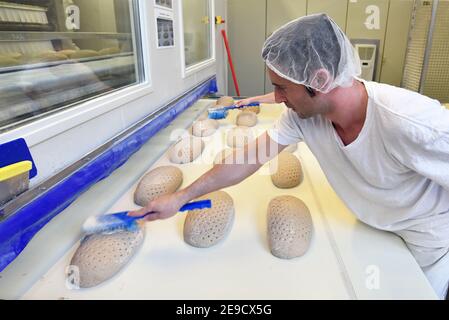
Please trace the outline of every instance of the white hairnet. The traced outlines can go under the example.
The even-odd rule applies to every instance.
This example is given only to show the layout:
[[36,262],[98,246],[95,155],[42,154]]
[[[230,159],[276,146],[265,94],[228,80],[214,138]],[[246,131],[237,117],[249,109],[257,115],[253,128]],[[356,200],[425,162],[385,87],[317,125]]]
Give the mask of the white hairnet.
[[290,22],[273,33],[266,41],[263,48],[262,56],[269,68],[281,77],[294,83],[308,86],[323,93],[327,93],[337,87],[347,87],[351,85],[355,77],[361,74],[360,60],[349,40],[343,32],[333,20],[325,14],[316,14],[303,17]]

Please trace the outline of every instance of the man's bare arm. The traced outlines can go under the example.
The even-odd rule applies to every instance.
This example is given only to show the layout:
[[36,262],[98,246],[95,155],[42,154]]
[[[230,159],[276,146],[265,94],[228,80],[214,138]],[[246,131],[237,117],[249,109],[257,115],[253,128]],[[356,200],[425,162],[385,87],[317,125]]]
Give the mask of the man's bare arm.
[[[286,147],[277,143],[271,139],[267,132],[245,147],[244,155],[245,163],[237,164],[222,164],[216,165],[188,187],[173,194],[160,197],[151,202],[145,208],[129,214],[133,216],[140,216],[150,212],[155,212],[145,218],[148,221],[162,219],[166,219],[176,214],[183,205],[203,195],[235,185],[241,182],[259,170],[264,164],[272,159]],[[230,155],[229,157],[238,156],[238,150],[236,150],[234,155]]]
[[271,92],[271,93],[264,95],[252,97],[244,99],[241,100],[236,103],[237,106],[241,106],[248,105],[255,102],[271,104],[276,103],[275,99],[275,95],[274,92]]

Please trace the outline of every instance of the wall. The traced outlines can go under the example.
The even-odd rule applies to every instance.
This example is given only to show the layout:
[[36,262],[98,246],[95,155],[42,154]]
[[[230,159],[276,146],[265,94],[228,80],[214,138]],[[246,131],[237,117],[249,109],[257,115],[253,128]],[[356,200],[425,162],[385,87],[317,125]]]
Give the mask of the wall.
[[[228,17],[227,22],[228,34],[235,68],[239,84],[243,90],[243,94],[248,95],[256,95],[260,93],[260,88],[264,88],[265,82],[265,65],[260,57],[262,46],[265,40],[266,20],[266,2],[259,0],[228,0]],[[228,68],[228,94],[234,96],[236,93],[230,72]]]
[[414,0],[396,0],[390,2],[387,26],[387,31],[385,38],[385,43],[380,78],[380,82],[391,84],[397,86],[401,86],[405,61],[406,51],[411,19],[411,13],[413,8]]
[[[413,3],[413,0],[283,0],[252,0],[248,1],[228,0],[230,30],[235,30],[230,36],[230,41],[235,61],[238,66],[237,75],[241,89],[241,95],[246,96],[257,95],[272,91],[270,80],[264,74],[265,82],[263,86],[259,78],[263,63],[260,53],[265,39],[262,40],[265,22],[265,38],[271,34],[276,28],[294,19],[304,15],[323,12],[328,14],[347,34],[350,39],[373,39],[379,41],[379,56],[374,80],[400,86],[404,63],[408,31]],[[371,19],[373,7],[379,12],[378,19]],[[229,76],[229,89],[232,84],[232,80]],[[245,21],[254,21],[250,26]],[[230,90],[229,94],[234,94],[234,90]],[[374,24],[374,28],[369,25]]]
[[449,61],[448,57],[449,47],[449,0],[439,0],[436,18],[429,59],[429,66],[425,78],[423,89],[423,93],[444,103],[449,102]]
[[[144,47],[144,54],[149,66],[149,75],[151,79],[151,88],[147,85],[138,85],[90,102],[88,108],[84,105],[69,109],[0,135],[0,143],[4,143],[21,137],[26,138],[39,170],[39,175],[32,182],[32,186],[42,182],[88,153],[97,148],[132,125],[210,77],[217,74],[217,65],[223,66],[222,60],[183,79],[181,61],[180,56],[183,48],[179,41],[181,29],[178,23],[179,13],[178,0],[174,0],[174,29],[176,36],[175,48],[160,50],[156,49],[154,13],[153,1],[140,0],[144,35],[142,40]],[[225,2],[220,0],[214,0],[216,14],[226,17],[226,9]],[[223,59],[223,45],[217,40],[217,59]],[[225,88],[225,73],[221,72],[218,78],[218,84],[220,88]]]

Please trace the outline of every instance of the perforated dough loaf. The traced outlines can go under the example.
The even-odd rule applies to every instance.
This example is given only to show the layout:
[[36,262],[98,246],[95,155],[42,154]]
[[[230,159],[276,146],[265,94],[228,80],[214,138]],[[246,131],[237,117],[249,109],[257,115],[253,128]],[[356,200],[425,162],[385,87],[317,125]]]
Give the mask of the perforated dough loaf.
[[200,248],[207,248],[215,245],[225,238],[230,231],[234,220],[234,206],[232,198],[227,193],[222,191],[218,191],[204,196],[198,199],[199,200],[211,199],[212,203],[212,208],[199,210],[189,211],[184,224],[184,238],[185,242],[192,246]]
[[183,173],[179,168],[172,166],[163,166],[155,169],[146,174],[139,182],[134,195],[134,203],[143,207],[156,198],[168,194],[174,193],[181,185],[183,181]]
[[270,163],[270,169],[273,173],[271,177],[273,183],[276,187],[281,188],[294,188],[298,186],[303,180],[303,173],[302,169],[301,164],[298,158],[292,154],[288,152],[281,152],[277,158]]
[[219,122],[215,120],[210,119],[206,119],[204,120],[200,120],[195,122],[192,127],[192,134],[197,137],[207,137],[212,135],[216,132],[219,127]]
[[81,288],[90,288],[98,285],[110,279],[120,271],[130,260],[135,255],[142,244],[144,239],[144,230],[140,229],[135,232],[126,232],[124,231],[111,234],[96,234],[88,236],[84,238],[75,253],[68,268],[69,272],[68,276],[73,285],[77,285]]
[[172,163],[179,164],[183,164],[192,162],[199,157],[202,153],[205,147],[205,143],[200,138],[189,136],[178,141],[175,145],[171,147],[168,153],[169,158]]
[[216,105],[223,106],[231,106],[235,104],[235,102],[233,98],[228,96],[224,96],[224,97],[219,98],[216,103]]
[[241,111],[237,116],[236,122],[237,126],[241,126],[252,127],[256,125],[258,120],[257,117],[257,116],[254,112],[248,111]]
[[86,58],[95,57],[99,56],[99,53],[97,51],[91,50],[79,50],[69,55],[69,58],[74,59],[79,59]]
[[311,216],[309,210],[302,200],[292,196],[280,196],[272,200],[269,204],[267,217],[268,235],[268,240],[271,253],[275,256],[284,259],[290,259],[301,256],[306,253],[310,245],[313,229],[313,225]]
[[227,139],[227,143],[229,147],[234,148],[242,148],[250,142],[256,139],[255,138],[253,131],[248,127],[240,126],[232,129],[228,132]]

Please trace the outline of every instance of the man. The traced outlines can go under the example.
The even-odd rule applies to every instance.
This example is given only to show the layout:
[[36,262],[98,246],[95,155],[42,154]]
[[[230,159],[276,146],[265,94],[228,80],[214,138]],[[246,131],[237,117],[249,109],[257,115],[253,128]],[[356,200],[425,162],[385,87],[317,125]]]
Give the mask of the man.
[[[439,297],[443,300],[448,290],[449,266],[449,112],[437,101],[413,92],[387,85],[364,81],[356,77],[361,73],[359,60],[348,39],[335,23],[327,15],[319,14],[301,18],[287,24],[274,33],[266,42],[263,49],[263,57],[269,70],[269,74],[275,89],[274,93],[241,102],[285,103],[288,108],[274,127],[244,149],[253,164],[231,165],[217,165],[187,188],[172,195],[164,196],[152,202],[145,208],[133,214],[140,215],[152,211],[156,212],[147,220],[164,219],[173,216],[182,205],[200,196],[238,183],[254,173],[265,163],[288,145],[304,140],[315,155],[334,190],[360,220],[378,229],[394,232],[403,239],[425,273]],[[268,147],[268,156],[263,159],[258,151]]]

